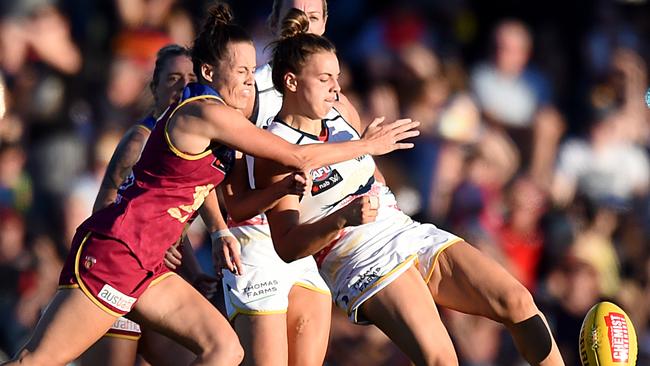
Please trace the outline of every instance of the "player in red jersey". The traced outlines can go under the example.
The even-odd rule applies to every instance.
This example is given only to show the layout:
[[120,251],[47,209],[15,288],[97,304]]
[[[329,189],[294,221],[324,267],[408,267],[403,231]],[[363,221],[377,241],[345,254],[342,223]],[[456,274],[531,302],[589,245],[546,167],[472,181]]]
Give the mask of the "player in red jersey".
[[[138,160],[142,150],[156,122],[170,105],[178,101],[186,84],[196,81],[189,49],[178,45],[168,45],[158,51],[150,87],[155,103],[151,114],[130,128],[122,138],[110,161],[103,179],[93,209],[93,213],[109,205],[116,199],[119,186],[127,177]],[[193,353],[153,331],[141,327],[136,323],[124,317],[120,317],[111,327],[107,333],[80,357],[81,365],[110,366],[131,365],[135,363],[137,352],[141,353],[149,363],[160,365],[188,364],[194,357]],[[187,251],[187,257],[194,254]],[[191,263],[189,259],[184,264]]]
[[161,331],[197,354],[195,365],[220,365],[237,364],[242,360],[243,352],[234,331],[214,307],[194,289],[163,266],[163,255],[169,244],[181,235],[186,222],[199,211],[210,231],[218,229],[213,210],[218,209],[214,187],[221,183],[232,162],[234,149],[302,171],[367,154],[377,155],[413,146],[401,140],[417,135],[418,122],[404,121],[381,125],[372,123],[361,141],[319,146],[299,146],[291,144],[251,125],[235,108],[243,108],[253,94],[253,73],[255,65],[255,52],[250,37],[240,28],[229,23],[232,17],[227,6],[221,4],[210,9],[210,15],[192,50],[194,69],[201,83],[188,85],[180,104],[156,125],[131,176],[125,181],[115,202],[94,214],[79,227],[60,278],[60,284],[69,287],[60,289],[45,312],[29,342],[10,364],[35,365],[63,365],[74,359],[106,332],[117,317],[128,313],[132,319]]

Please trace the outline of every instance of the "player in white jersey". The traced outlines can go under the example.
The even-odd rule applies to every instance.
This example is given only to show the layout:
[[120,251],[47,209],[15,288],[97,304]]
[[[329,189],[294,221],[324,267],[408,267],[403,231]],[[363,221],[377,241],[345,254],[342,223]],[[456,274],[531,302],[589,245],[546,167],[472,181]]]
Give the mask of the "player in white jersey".
[[[436,309],[436,304],[467,313],[481,315],[503,323],[509,330],[522,356],[532,365],[564,365],[548,328],[528,291],[500,266],[461,239],[432,225],[416,223],[397,208],[393,196],[385,185],[373,181],[375,167],[372,158],[366,155],[341,163],[328,165],[310,172],[314,181],[310,193],[300,198],[293,196],[284,197],[267,214],[274,244],[279,256],[286,261],[314,255],[339,307],[347,311],[353,321],[360,323],[374,323],[384,332],[418,365],[448,365],[459,364],[453,345]],[[301,11],[291,11],[283,23],[282,40],[275,44],[273,63],[273,82],[284,95],[282,109],[268,130],[298,145],[358,139],[359,122],[335,97],[340,88],[338,84],[339,66],[333,45],[324,38],[304,33],[308,20]],[[257,161],[255,175],[259,186],[270,184],[286,175],[286,169],[268,161]],[[343,116],[333,120],[322,120],[334,108]]]
[[[331,304],[330,291],[322,278],[312,257],[306,257],[287,264],[279,258],[274,249],[266,218],[262,213],[249,220],[249,207],[254,206],[257,212],[263,212],[273,206],[279,198],[290,192],[275,191],[266,193],[267,199],[256,198],[251,205],[244,204],[256,186],[252,175],[254,160],[247,155],[244,160],[241,156],[226,181],[226,187],[223,191],[230,218],[229,222],[230,230],[241,244],[241,259],[243,270],[236,274],[223,270],[223,284],[227,314],[233,323],[245,351],[244,365],[321,365],[325,357],[329,335]],[[250,119],[260,128],[265,128],[281,108],[282,96],[274,87],[271,78],[271,66],[267,64],[256,70],[256,96],[254,105],[249,106]],[[320,34],[324,32],[327,15],[327,5],[325,0],[275,0],[269,20],[272,29],[290,8],[299,8],[311,15],[310,31]],[[296,185],[294,191],[301,189],[299,179],[291,175]],[[292,181],[285,181],[287,189],[291,186]]]

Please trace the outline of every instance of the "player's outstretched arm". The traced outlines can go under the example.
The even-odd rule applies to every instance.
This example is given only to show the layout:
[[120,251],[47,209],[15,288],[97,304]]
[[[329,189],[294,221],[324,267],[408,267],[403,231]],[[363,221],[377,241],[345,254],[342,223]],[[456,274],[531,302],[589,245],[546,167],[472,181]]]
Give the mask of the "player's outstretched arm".
[[420,134],[416,129],[419,125],[418,121],[407,119],[398,120],[390,123],[383,123],[383,120],[376,120],[368,126],[361,140],[328,144],[297,145],[291,144],[267,131],[257,128],[244,118],[241,113],[224,105],[214,105],[204,107],[204,118],[210,122],[210,138],[250,155],[271,160],[296,170],[305,171],[321,166],[352,159],[365,154],[378,155],[383,155],[398,149],[405,149],[413,147],[412,143],[402,141]]
[[245,158],[239,152],[233,168],[229,173],[222,187],[223,196],[227,209],[228,213],[233,220],[237,222],[241,222],[251,218],[268,210],[275,206],[282,197],[291,194],[300,196],[306,193],[308,189],[308,178],[304,173],[296,172],[293,174],[289,174],[284,178],[264,189],[250,189]]

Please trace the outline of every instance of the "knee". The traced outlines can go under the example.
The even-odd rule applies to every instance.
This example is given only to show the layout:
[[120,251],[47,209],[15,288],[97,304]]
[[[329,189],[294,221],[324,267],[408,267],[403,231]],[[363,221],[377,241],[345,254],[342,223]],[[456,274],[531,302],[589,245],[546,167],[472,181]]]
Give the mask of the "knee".
[[235,365],[239,365],[243,361],[244,355],[244,350],[239,341],[235,333],[233,331],[233,335],[222,341],[218,348],[219,352],[218,358],[220,361],[213,364]]
[[530,293],[523,285],[517,283],[505,291],[499,300],[499,308],[497,311],[497,316],[501,322],[507,325],[517,323],[529,318],[539,312]]
[[229,364],[231,362],[232,365],[237,365],[241,364],[244,358],[244,350],[239,341],[237,339],[237,341],[231,344],[227,351],[226,359]]

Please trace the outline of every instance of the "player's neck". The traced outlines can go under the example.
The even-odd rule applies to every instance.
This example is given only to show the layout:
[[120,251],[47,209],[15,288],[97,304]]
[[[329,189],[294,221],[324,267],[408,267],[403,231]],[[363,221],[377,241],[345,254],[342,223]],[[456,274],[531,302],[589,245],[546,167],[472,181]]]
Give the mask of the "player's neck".
[[285,111],[284,109],[279,112],[278,116],[283,122],[292,127],[301,131],[312,135],[319,136],[321,132],[322,126],[321,119],[314,119],[295,113],[291,113],[291,111]]

